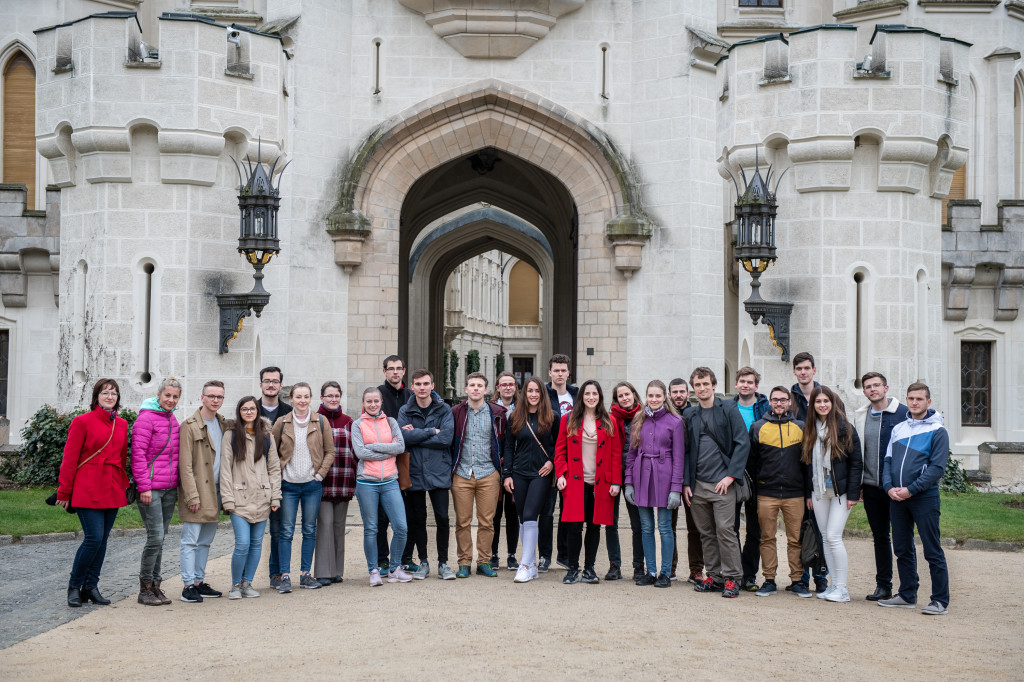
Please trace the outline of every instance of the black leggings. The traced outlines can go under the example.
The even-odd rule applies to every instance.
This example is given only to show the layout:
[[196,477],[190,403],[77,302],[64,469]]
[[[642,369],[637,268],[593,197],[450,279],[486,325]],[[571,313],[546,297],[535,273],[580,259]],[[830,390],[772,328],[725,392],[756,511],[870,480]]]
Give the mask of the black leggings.
[[404,551],[403,563],[411,563],[414,547],[418,552],[419,560],[427,560],[427,521],[426,498],[429,493],[437,529],[436,538],[439,563],[447,563],[449,550],[450,527],[449,514],[449,490],[444,488],[427,491],[405,490],[405,503],[409,535]]
[[551,486],[551,475],[544,477],[528,477],[512,474],[514,489],[513,494],[520,522],[537,521],[547,502]]
[[585,522],[561,522],[560,527],[563,523],[567,529],[568,553],[568,563],[571,569],[578,569],[581,549],[585,549],[584,562],[584,567],[590,569],[594,568],[599,546],[601,533],[600,526],[593,522],[594,508],[594,485],[584,483],[584,516],[587,529],[584,537],[583,528]]
[[493,526],[494,532],[492,542],[492,555],[497,555],[500,542],[502,516],[504,515],[507,535],[507,552],[510,556],[516,553],[519,541],[519,527],[520,521],[513,495],[507,492],[502,484],[496,512],[493,518]]

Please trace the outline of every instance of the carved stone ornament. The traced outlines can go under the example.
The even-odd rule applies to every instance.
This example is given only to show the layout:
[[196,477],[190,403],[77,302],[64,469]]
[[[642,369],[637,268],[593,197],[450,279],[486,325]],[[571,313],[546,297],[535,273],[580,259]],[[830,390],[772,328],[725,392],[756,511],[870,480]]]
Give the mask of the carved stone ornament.
[[[476,58],[509,59],[517,57],[546,35],[560,17],[581,8],[586,0],[523,0],[513,3],[500,3],[484,0],[399,0],[400,4],[423,15],[428,25],[451,46],[465,57]],[[506,7],[494,7],[500,4]]]

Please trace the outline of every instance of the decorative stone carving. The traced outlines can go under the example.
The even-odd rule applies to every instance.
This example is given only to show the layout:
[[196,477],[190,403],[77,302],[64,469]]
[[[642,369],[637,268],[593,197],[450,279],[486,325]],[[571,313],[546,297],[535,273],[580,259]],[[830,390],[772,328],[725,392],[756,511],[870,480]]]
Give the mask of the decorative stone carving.
[[423,15],[428,25],[452,47],[465,57],[508,59],[517,57],[548,33],[559,17],[576,10],[584,5],[585,0],[524,0],[514,3],[504,3],[505,7],[495,7],[498,3],[481,0],[399,0],[402,5]]
[[648,242],[652,234],[652,228],[650,222],[645,218],[629,214],[621,214],[608,223],[606,227],[606,235],[613,244],[615,264],[616,269],[620,271],[626,279],[631,278],[632,274],[641,267],[643,246]]
[[362,265],[362,245],[371,232],[371,226],[368,217],[356,209],[347,210],[337,209],[327,217],[327,231],[335,245],[335,262],[347,273],[351,273],[354,268]]

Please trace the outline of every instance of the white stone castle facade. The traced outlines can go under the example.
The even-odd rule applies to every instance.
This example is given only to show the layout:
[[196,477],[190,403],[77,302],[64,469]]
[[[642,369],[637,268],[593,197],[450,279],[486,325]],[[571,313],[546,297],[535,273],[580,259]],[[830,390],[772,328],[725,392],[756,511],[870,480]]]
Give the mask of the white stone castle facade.
[[[231,397],[255,391],[260,366],[281,365],[288,381],[341,379],[349,412],[363,386],[379,383],[381,358],[395,351],[440,373],[445,352],[478,349],[492,377],[498,355],[542,375],[552,351],[573,355],[575,377],[643,384],[709,364],[729,391],[735,369],[750,363],[764,374],[762,388],[794,381],[764,325],[753,326],[743,307],[751,279],[733,261],[733,175],[751,174],[757,157],[785,174],[779,187],[778,260],[762,277],[764,298],[793,303],[789,352],[812,351],[821,382],[837,387],[851,408],[863,404],[856,377],[880,369],[898,396],[912,380],[926,380],[968,468],[1005,466],[978,450],[983,442],[1024,442],[1024,322],[1019,315],[1024,273],[1024,3],[1019,0],[563,0],[483,1],[367,0],[1,0],[2,149],[0,167],[0,346],[7,343],[6,405],[12,436],[41,403],[81,404],[100,375],[119,379],[126,404],[138,404],[167,373],[183,378],[188,410],[205,379],[222,378]],[[238,175],[232,160],[255,155],[258,143],[263,161],[291,162],[281,179],[280,252],[264,270],[271,303],[220,352],[218,294],[248,291],[253,270],[236,252]],[[509,276],[520,261],[535,272],[526,294],[537,314],[525,315]]]

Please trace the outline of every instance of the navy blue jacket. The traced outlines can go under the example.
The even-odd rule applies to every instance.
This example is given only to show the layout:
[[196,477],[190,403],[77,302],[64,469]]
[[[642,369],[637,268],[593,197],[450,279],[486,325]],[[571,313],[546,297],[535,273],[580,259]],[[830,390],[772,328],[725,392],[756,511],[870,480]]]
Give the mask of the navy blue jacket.
[[933,409],[929,408],[924,419],[916,420],[911,417],[894,427],[884,461],[882,484],[886,492],[895,487],[906,487],[912,495],[938,495],[938,485],[944,473],[948,458],[949,448],[948,433],[944,427],[942,417]]
[[[562,415],[558,399],[558,394],[549,381],[546,385],[552,409],[554,413],[554,423],[559,425]],[[573,397],[574,405],[578,395],[578,386],[574,384],[566,384],[566,391]]]
[[[791,389],[794,401],[794,406],[796,409],[796,418],[797,420],[806,422],[806,418],[809,406],[808,401],[809,396],[805,396],[800,387],[799,383],[794,383]],[[816,387],[820,385],[816,380],[813,385]]]
[[407,449],[410,454],[409,469],[411,486],[409,490],[422,491],[451,488],[451,446],[454,435],[454,422],[451,409],[436,393],[432,393],[432,402],[427,408],[421,408],[414,396],[400,409],[396,420],[401,428],[409,424],[415,428],[401,431]]

